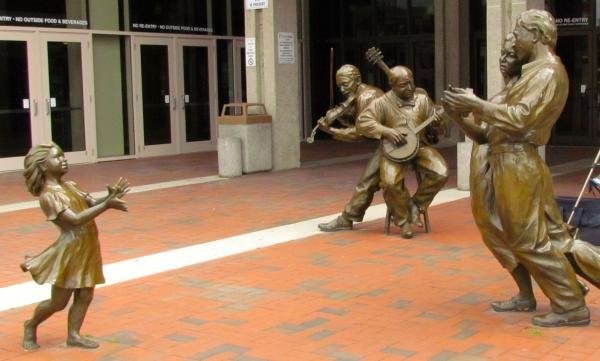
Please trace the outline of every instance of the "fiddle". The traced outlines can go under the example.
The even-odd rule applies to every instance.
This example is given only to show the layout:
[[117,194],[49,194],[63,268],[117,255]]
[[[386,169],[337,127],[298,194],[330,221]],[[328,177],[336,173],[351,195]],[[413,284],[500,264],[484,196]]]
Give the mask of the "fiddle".
[[314,142],[314,138],[318,129],[322,125],[329,127],[332,123],[343,115],[346,111],[353,103],[356,98],[356,94],[350,94],[345,101],[327,111],[325,115],[319,118],[316,125],[312,130],[310,136],[306,138],[306,142],[310,144]]

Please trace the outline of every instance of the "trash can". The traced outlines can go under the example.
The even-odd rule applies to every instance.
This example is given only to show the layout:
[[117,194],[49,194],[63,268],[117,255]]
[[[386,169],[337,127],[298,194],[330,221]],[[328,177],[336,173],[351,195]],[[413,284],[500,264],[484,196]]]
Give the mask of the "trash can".
[[220,116],[217,117],[218,129],[219,137],[226,138],[234,137],[241,139],[242,155],[242,167],[243,173],[248,173],[268,170],[272,170],[272,120],[271,116],[267,114],[264,104],[258,103],[231,103],[224,105]]
[[224,177],[237,177],[242,175],[242,154],[241,139],[234,137],[229,137],[225,138],[218,138],[217,142],[218,162],[218,166],[219,176]]

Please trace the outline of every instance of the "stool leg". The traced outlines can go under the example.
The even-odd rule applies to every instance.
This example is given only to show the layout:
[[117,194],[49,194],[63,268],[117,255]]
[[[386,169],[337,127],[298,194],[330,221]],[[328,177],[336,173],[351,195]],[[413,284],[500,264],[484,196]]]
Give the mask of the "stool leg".
[[431,231],[429,219],[428,213],[428,209],[426,209],[421,213],[423,213],[425,229],[425,232],[428,233]]
[[391,215],[391,213],[389,207],[388,207],[386,211],[386,213],[384,229],[386,235],[389,235],[390,231]]

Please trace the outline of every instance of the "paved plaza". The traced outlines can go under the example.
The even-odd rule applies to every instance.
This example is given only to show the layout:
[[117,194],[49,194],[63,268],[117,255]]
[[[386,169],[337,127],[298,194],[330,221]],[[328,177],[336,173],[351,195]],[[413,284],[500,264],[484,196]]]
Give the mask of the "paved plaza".
[[[120,176],[129,178],[134,188],[127,198],[129,213],[110,211],[97,218],[107,283],[98,288],[81,332],[100,341],[101,347],[92,351],[65,347],[67,311],[59,312],[40,326],[38,333],[39,350],[27,352],[21,349],[22,323],[30,317],[35,304],[49,296],[47,287],[37,285],[17,267],[25,255],[41,251],[57,237],[57,230],[45,220],[36,200],[26,193],[21,173],[0,174],[0,300],[0,360],[106,361],[269,360],[434,360],[600,360],[600,290],[593,287],[586,298],[593,320],[589,327],[546,329],[530,325],[531,313],[494,313],[489,306],[490,301],[511,297],[515,289],[512,280],[484,246],[471,216],[469,194],[456,189],[456,157],[454,148],[441,149],[451,167],[451,178],[430,209],[431,233],[417,232],[413,240],[402,239],[396,226],[387,237],[384,233],[385,206],[379,192],[365,219],[351,231],[321,233],[316,224],[333,218],[342,210],[373,148],[372,143],[338,147],[339,142],[320,141],[311,147],[302,145],[302,168],[283,171],[254,173],[231,179],[218,178],[217,155],[213,152],[159,158],[117,161],[72,166],[66,178],[77,181],[86,191],[101,191]],[[548,147],[547,160],[552,169],[556,196],[577,196],[597,149]],[[537,286],[538,314],[550,311],[548,301]],[[411,174],[407,185],[413,190],[416,184]]]

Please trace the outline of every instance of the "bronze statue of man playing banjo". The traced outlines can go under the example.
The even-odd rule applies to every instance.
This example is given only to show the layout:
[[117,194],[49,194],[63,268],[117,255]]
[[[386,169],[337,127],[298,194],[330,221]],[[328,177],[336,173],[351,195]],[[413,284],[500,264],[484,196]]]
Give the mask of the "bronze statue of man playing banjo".
[[[384,155],[381,159],[380,168],[380,177],[385,201],[392,214],[392,221],[401,228],[401,237],[410,238],[414,235],[411,224],[421,226],[420,215],[429,205],[437,193],[446,183],[448,176],[448,167],[442,155],[430,145],[431,137],[427,137],[425,132],[420,132],[421,126],[427,123],[427,127],[435,132],[444,128],[441,114],[435,112],[434,104],[424,89],[415,87],[412,71],[404,66],[396,66],[388,73],[391,90],[384,95],[374,100],[359,116],[356,123],[358,131],[365,136],[382,140],[382,148]],[[412,198],[404,183],[405,171],[412,167],[420,174],[421,180],[415,193]]]

